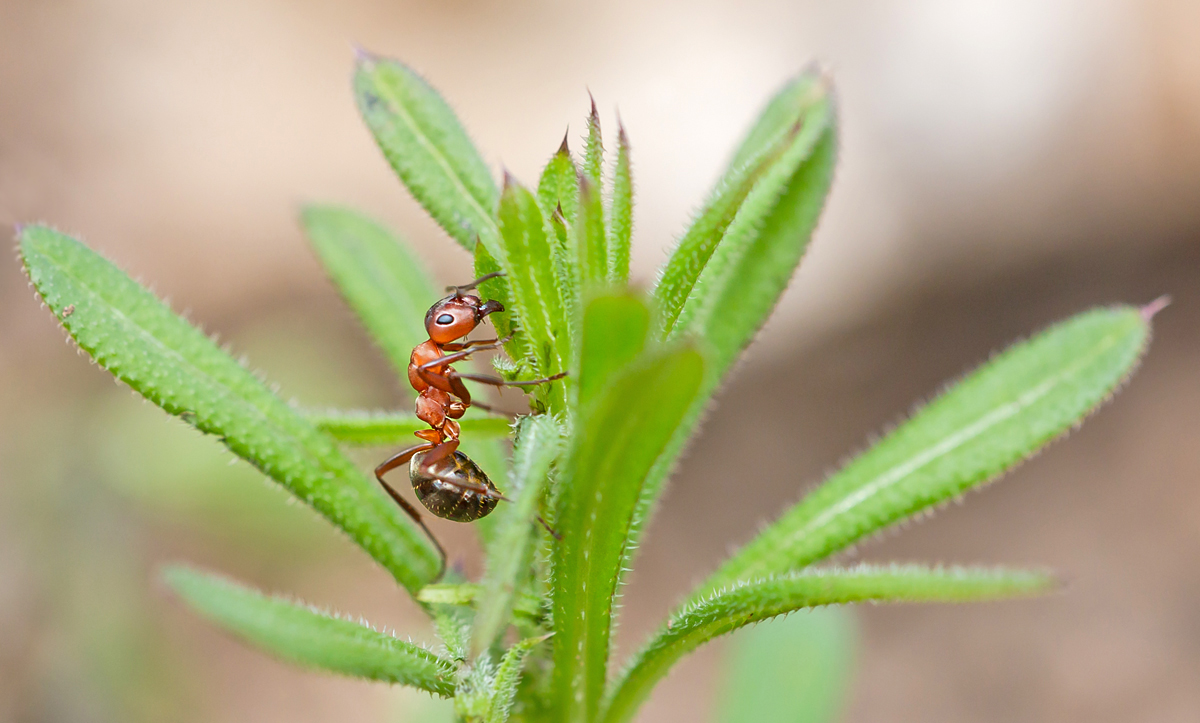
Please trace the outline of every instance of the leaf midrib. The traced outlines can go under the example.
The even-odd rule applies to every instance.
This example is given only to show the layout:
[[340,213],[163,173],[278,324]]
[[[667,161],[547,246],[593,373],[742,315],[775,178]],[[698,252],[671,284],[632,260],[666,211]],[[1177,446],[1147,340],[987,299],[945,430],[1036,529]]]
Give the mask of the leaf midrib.
[[[882,490],[901,481],[911,474],[967,444],[1002,422],[1012,418],[1031,407],[1085,367],[1114,345],[1121,335],[1113,333],[1107,335],[1088,352],[1041,384],[1021,394],[1014,400],[982,416],[975,422],[931,447],[880,474],[850,495],[822,512],[779,541],[778,548],[788,548],[797,541],[813,533],[834,518],[852,510]],[[746,577],[767,566],[768,561],[760,560],[736,572],[736,577]]]
[[[486,227],[493,235],[493,240],[499,236],[499,231],[493,219],[490,212],[486,211],[445,157],[432,142],[400,101],[394,95],[385,83],[381,96],[387,99],[390,107],[394,108],[397,116],[403,119],[418,141],[430,154],[447,175],[474,207],[484,221]],[[503,267],[507,265],[507,259],[506,254],[503,260],[497,259]],[[501,254],[505,251],[500,248]]]

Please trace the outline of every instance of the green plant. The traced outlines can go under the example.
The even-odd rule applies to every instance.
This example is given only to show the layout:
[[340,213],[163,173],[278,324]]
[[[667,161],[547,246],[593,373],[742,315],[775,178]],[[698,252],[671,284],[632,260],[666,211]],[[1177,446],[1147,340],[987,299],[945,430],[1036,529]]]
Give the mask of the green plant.
[[[533,191],[507,175],[499,188],[450,108],[432,88],[401,63],[362,55],[353,82],[362,116],[400,179],[454,240],[474,255],[475,272],[505,271],[480,290],[510,311],[492,317],[500,333],[514,335],[496,368],[511,379],[571,372],[565,381],[531,391],[534,413],[512,424],[478,415],[463,421],[467,451],[513,436],[511,467],[491,470],[512,501],[478,524],[486,550],[486,574],[478,583],[451,578],[432,585],[438,557],[420,532],[345,454],[339,445],[403,443],[421,425],[407,412],[308,415],[281,400],[257,377],[112,264],[70,237],[40,224],[18,231],[24,266],[40,296],[81,348],[136,392],[224,444],[340,528],[402,585],[434,620],[442,645],[430,650],[364,626],[182,566],[165,573],[174,590],[201,614],[259,647],[302,666],[408,685],[454,700],[458,717],[470,721],[628,721],[675,661],[716,636],[801,609],[861,601],[966,601],[1038,594],[1055,585],[1044,572],[966,568],[815,565],[878,532],[988,483],[1082,421],[1128,377],[1148,344],[1154,306],[1100,308],[1080,314],[1010,348],[951,387],[833,475],[717,568],[614,676],[609,663],[616,598],[665,480],[715,390],[771,311],[807,247],[832,180],[837,123],[828,81],[817,73],[803,73],[784,86],[762,112],[647,296],[627,287],[632,210],[629,143],[620,129],[607,192],[600,122],[593,106],[581,165],[562,143]],[[398,373],[404,374],[411,349],[424,338],[422,313],[439,295],[413,255],[393,234],[351,210],[320,206],[305,209],[302,220],[320,260]],[[837,657],[842,633],[798,632],[796,650]],[[766,670],[787,670],[787,650],[762,638],[744,648]],[[765,710],[754,675],[741,675],[729,711]],[[791,702],[816,721],[832,709],[816,689]],[[562,533],[556,542],[534,522],[539,513]]]

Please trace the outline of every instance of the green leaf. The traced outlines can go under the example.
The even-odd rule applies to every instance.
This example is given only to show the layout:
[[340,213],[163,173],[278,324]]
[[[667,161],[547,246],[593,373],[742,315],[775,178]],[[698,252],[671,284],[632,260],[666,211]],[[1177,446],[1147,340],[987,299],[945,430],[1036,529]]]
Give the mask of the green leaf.
[[862,601],[915,602],[962,602],[1028,596],[1048,591],[1054,580],[1042,573],[951,568],[931,569],[914,566],[871,567],[865,566],[843,570],[808,570],[781,577],[759,580],[722,589],[686,606],[669,620],[635,656],[614,685],[600,720],[606,723],[618,723],[629,720],[656,684],[679,659],[709,640],[747,625],[804,608]]
[[944,502],[996,478],[1081,421],[1109,397],[1134,369],[1151,336],[1148,320],[1138,308],[1114,307],[1085,312],[1011,348],[959,382],[850,463],[776,521],[726,563],[700,588],[699,595],[734,582],[794,570],[825,558],[886,527]]
[[754,158],[759,156],[781,136],[800,123],[814,103],[828,92],[829,81],[819,67],[813,66],[806,69],[782,86],[763,109],[731,158],[727,167],[727,173],[749,164]]
[[511,713],[526,659],[530,651],[539,644],[549,638],[553,634],[524,639],[507,650],[497,669],[493,683],[492,694],[488,711],[484,718],[484,723],[506,723]]
[[725,674],[716,718],[719,723],[752,723],[782,721],[790,723],[832,723],[839,718],[845,704],[853,668],[855,625],[849,609],[831,606],[808,610],[803,614],[778,618],[738,631],[726,653]]
[[603,157],[604,153],[599,114],[594,98],[592,98],[589,114],[587,120],[587,128],[588,132],[585,144],[583,171],[596,185],[598,189],[603,189]]
[[609,266],[608,270],[610,284],[622,287],[627,284],[629,275],[632,222],[633,191],[631,171],[629,142],[623,125],[619,124],[618,143],[618,152],[614,168],[611,207],[610,211],[608,248]]
[[[569,359],[570,341],[546,228],[535,197],[507,174],[499,208],[499,225],[510,270],[507,279],[514,307],[508,311],[514,312],[533,355],[528,360],[534,375],[547,376],[566,370]],[[563,384],[543,386],[540,396],[549,399],[551,410],[562,411],[565,407]]]
[[645,303],[631,294],[595,297],[587,306],[583,325],[584,333],[580,346],[579,408],[584,409],[600,394],[617,374],[637,358],[644,348],[650,320],[650,313]]
[[576,257],[583,289],[604,285],[608,277],[608,261],[603,202],[600,186],[586,175],[579,178],[580,200],[575,230]]
[[367,626],[335,617],[298,603],[266,595],[223,578],[183,567],[171,567],[163,573],[167,583],[198,613],[244,640],[279,658],[304,667],[368,679],[413,686],[443,697],[450,697],[455,693],[454,668],[451,663],[416,645],[376,631]]
[[836,126],[830,97],[820,93],[803,117],[802,125],[778,158],[768,166],[745,199],[700,276],[672,332],[673,336],[693,336],[704,339],[713,358],[708,365],[704,387],[647,479],[630,534],[629,552],[634,551],[667,477],[696,426],[708,402],[735,359],[765,321],[789,281],[808,244],[832,179],[836,146]]
[[747,197],[698,278],[691,295],[682,308],[673,333],[677,335],[689,333],[704,337],[714,352],[713,375],[723,375],[766,320],[792,276],[808,244],[820,214],[832,180],[836,147],[833,107],[827,95],[811,107],[798,134],[779,159],[768,168]]
[[624,373],[610,382],[591,405],[577,414],[574,446],[562,471],[556,524],[563,537],[553,549],[552,609],[555,623],[553,697],[557,720],[590,720],[597,708],[605,681],[614,598],[631,517],[648,470],[660,454],[699,389],[705,367],[698,352],[685,346],[669,351],[648,351]]
[[[416,431],[428,429],[429,425],[419,420],[411,413],[353,411],[349,412],[307,413],[307,417],[313,425],[345,444],[363,446],[392,445],[408,441]],[[464,436],[471,438],[506,438],[511,431],[511,424],[506,418],[497,417],[469,416],[459,421]]]
[[505,493],[515,502],[490,546],[480,605],[476,618],[473,642],[476,657],[491,646],[502,633],[512,613],[514,601],[531,569],[538,532],[541,528],[536,519],[548,482],[551,466],[557,458],[562,444],[560,427],[549,415],[523,417],[520,423],[519,435],[514,447],[512,483]]
[[[579,202],[579,170],[572,159],[566,136],[563,142],[547,164],[540,178],[537,191],[538,201],[544,217],[550,220],[556,209],[561,211],[567,227],[574,224]],[[560,243],[565,243],[565,238],[560,238]]]
[[[497,277],[484,282],[478,288],[481,298],[497,300],[507,309],[502,313],[493,313],[488,317],[496,331],[499,338],[514,337],[505,344],[505,351],[514,361],[534,358],[536,353],[530,342],[530,337],[522,332],[520,322],[516,315],[507,311],[514,308],[515,304],[511,285],[506,277]],[[481,244],[476,246],[474,263],[476,276],[481,277],[504,269],[485,245]]]
[[440,297],[420,261],[401,240],[379,224],[351,210],[329,206],[308,206],[303,210],[302,221],[310,241],[330,276],[350,306],[354,309],[375,342],[380,345],[399,374],[405,377],[413,348],[428,338],[424,323],[425,311]]
[[[580,297],[581,275],[575,261],[575,228],[579,206],[579,172],[570,154],[565,136],[562,144],[546,166],[539,181],[537,196],[547,227],[547,235],[551,240],[556,274],[561,295],[568,335],[568,348],[573,349],[578,337],[578,325],[582,307]],[[567,354],[570,368],[574,369],[574,359]]]
[[447,655],[451,660],[457,663],[466,662],[471,633],[472,612],[469,607],[459,605],[439,604],[428,605],[428,610],[432,615],[436,632],[443,644]]
[[358,60],[354,81],[355,93],[360,112],[388,161],[415,198],[449,234],[468,250],[474,250],[478,238],[498,255],[498,234],[493,217],[499,195],[488,168],[452,110],[437,91],[411,69],[400,62],[363,53]]
[[793,145],[802,125],[795,125],[746,163],[726,170],[702,210],[675,247],[661,270],[653,293],[658,311],[660,335],[665,336],[672,331],[683,307],[714,251],[723,238],[751,192],[766,172],[778,162],[783,152]]
[[437,557],[420,532],[387,497],[340,452],[333,441],[266,388],[260,380],[112,264],[74,239],[43,226],[28,226],[20,232],[20,248],[27,272],[38,293],[78,344],[102,366],[147,399],[206,433],[216,435],[229,449],[268,475],[343,530],[412,593],[437,573]]

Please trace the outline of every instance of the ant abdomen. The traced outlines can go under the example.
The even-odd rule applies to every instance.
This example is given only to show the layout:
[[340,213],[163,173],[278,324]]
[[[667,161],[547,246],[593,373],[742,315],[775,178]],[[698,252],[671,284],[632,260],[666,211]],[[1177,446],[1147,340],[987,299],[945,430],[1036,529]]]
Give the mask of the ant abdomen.
[[[479,466],[462,452],[457,451],[429,467],[423,463],[426,453],[418,453],[410,459],[410,479],[416,496],[429,511],[440,518],[458,522],[471,522],[486,516],[493,511],[501,498],[498,490]],[[491,495],[484,493],[483,489],[490,490]]]

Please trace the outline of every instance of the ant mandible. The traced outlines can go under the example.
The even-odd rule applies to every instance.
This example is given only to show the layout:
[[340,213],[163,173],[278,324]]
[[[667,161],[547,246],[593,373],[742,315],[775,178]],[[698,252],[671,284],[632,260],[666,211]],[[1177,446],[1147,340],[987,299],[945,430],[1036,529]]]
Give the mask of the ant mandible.
[[[489,411],[496,410],[473,400],[462,380],[469,380],[498,387],[539,385],[563,378],[566,372],[540,379],[521,381],[507,381],[496,377],[458,372],[450,364],[466,359],[476,352],[500,349],[511,338],[460,342],[490,314],[505,311],[502,303],[466,293],[485,281],[504,274],[495,271],[465,285],[446,287],[451,294],[435,303],[426,313],[425,324],[429,339],[414,348],[408,368],[408,380],[417,392],[416,416],[431,427],[416,432],[422,443],[398,452],[376,467],[375,476],[388,494],[423,530],[436,547],[440,557],[440,569],[434,580],[441,579],[446,567],[446,551],[425,524],[419,512],[384,480],[384,474],[409,463],[410,480],[418,500],[435,516],[458,522],[471,522],[489,514],[504,497],[478,465],[458,449],[460,430],[458,421],[471,405]],[[558,535],[547,526],[552,535]]]

